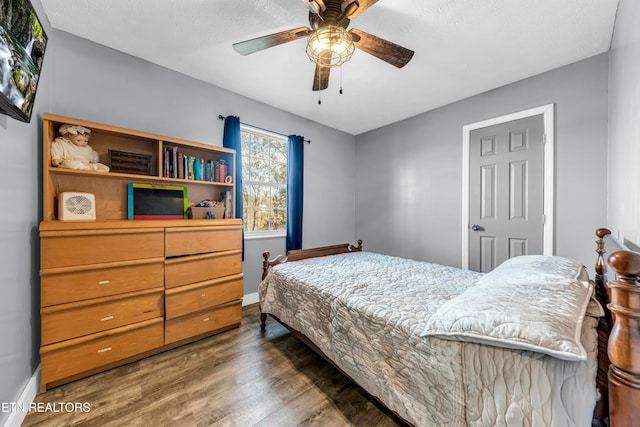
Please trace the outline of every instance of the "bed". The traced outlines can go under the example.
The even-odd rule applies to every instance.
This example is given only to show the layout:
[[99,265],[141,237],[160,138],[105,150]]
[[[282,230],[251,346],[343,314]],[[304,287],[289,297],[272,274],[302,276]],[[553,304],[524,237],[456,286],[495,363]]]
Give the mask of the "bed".
[[[636,360],[624,349],[628,334],[618,331],[623,315],[637,321],[629,312],[633,307],[623,306],[629,298],[615,298],[618,293],[638,291],[633,283],[640,271],[640,256],[627,251],[612,260],[612,266],[625,282],[615,281],[610,289],[613,317],[606,307],[609,297],[606,288],[606,230],[600,229],[598,233],[596,280],[590,282],[583,266],[565,258],[531,256],[510,260],[488,274],[365,252],[360,241],[356,247],[348,244],[294,251],[270,261],[270,253],[264,253],[262,282],[259,287],[262,329],[268,315],[284,325],[318,353],[410,425],[486,426],[493,425],[590,425],[593,417],[600,419],[608,415],[606,395],[611,401],[611,425],[632,425],[624,421],[636,422],[624,410],[638,398],[628,390],[639,392]],[[608,381],[603,379],[609,363],[602,350],[607,343],[616,346],[610,352],[614,379],[620,383],[607,388]]]

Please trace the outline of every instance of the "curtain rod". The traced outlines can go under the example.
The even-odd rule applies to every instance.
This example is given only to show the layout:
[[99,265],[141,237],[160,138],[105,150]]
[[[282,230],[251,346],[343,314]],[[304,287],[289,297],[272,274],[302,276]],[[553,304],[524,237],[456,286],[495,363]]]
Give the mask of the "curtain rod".
[[[276,132],[266,129],[249,124],[242,122],[240,122],[241,124],[252,127],[256,129],[261,130],[275,134],[280,135],[284,137],[288,137],[289,136],[278,132]],[[219,120],[224,120],[226,117],[220,114],[218,117]],[[312,142],[309,140],[305,139],[304,142],[306,142],[310,144]]]

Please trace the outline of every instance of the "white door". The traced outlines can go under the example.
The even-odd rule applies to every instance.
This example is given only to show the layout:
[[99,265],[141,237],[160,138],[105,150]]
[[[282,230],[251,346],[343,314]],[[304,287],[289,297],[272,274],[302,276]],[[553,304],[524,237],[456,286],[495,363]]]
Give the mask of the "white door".
[[518,255],[543,253],[544,155],[544,125],[543,114],[533,116],[472,130],[469,137],[469,222],[468,227],[469,269],[487,273],[505,260]]

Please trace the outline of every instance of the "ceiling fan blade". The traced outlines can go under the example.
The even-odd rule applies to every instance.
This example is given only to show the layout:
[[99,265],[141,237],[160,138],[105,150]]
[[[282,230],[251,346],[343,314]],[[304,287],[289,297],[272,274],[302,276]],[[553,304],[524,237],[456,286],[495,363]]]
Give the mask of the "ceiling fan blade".
[[347,16],[350,20],[354,18],[363,12],[376,3],[379,0],[355,0],[351,1],[348,1],[342,4],[342,10],[346,10],[351,4],[356,2],[360,5],[354,12]]
[[323,90],[328,88],[329,78],[331,67],[322,67],[316,64],[316,68],[314,76],[313,87],[313,91],[318,91]]
[[301,27],[299,28],[293,29],[244,41],[233,44],[233,48],[239,53],[243,55],[248,55],[262,50],[289,42],[308,36],[312,30],[307,27]]
[[401,68],[407,64],[414,55],[414,51],[408,49],[391,42],[372,35],[357,29],[352,29],[348,32],[354,36],[353,39],[354,43],[357,48],[370,54],[396,67]]

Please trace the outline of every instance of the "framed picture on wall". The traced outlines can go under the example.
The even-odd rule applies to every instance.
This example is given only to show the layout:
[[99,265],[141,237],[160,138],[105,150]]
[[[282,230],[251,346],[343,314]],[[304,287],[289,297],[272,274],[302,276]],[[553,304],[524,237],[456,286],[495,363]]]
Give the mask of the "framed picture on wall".
[[44,31],[32,5],[28,0],[0,0],[0,113],[28,123],[30,121],[48,39]]

